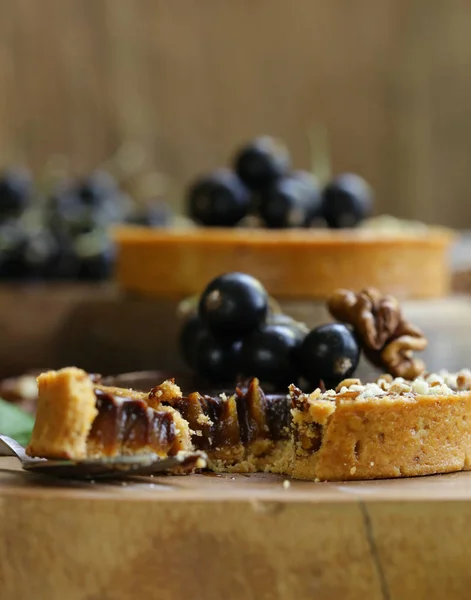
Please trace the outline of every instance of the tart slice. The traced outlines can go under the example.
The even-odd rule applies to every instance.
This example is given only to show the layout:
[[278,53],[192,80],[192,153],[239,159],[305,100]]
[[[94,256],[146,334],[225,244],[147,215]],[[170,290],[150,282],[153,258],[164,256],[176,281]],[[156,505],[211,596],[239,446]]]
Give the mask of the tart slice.
[[[174,455],[181,451],[187,451],[192,449],[188,425],[178,412],[169,406],[164,406],[154,397],[149,404],[149,394],[119,388],[104,386],[95,383],[92,376],[77,368],[72,367],[41,374],[38,378],[38,402],[36,419],[30,443],[27,449],[28,455],[49,458],[83,459],[84,458],[153,453],[163,457]],[[170,381],[162,387],[169,393]]]
[[356,379],[344,380],[337,389],[306,394],[292,385],[289,395],[265,396],[256,379],[233,395],[203,396],[196,392],[185,397],[172,381],[166,381],[147,393],[100,385],[89,375],[76,367],[42,374],[38,379],[39,389],[38,411],[28,454],[32,456],[75,459],[153,452],[163,457],[195,449],[207,452],[209,469],[221,472],[271,472],[308,480],[347,480],[392,478],[471,470],[471,372],[432,374],[421,376],[410,381],[385,375],[376,382],[363,385]]
[[471,470],[471,373],[464,371],[456,375],[447,374],[419,377],[412,381],[385,376],[374,383],[363,385],[357,380],[344,381],[336,390],[323,392],[319,389],[308,395],[291,385],[293,455],[289,474],[297,479],[346,480],[392,478]]

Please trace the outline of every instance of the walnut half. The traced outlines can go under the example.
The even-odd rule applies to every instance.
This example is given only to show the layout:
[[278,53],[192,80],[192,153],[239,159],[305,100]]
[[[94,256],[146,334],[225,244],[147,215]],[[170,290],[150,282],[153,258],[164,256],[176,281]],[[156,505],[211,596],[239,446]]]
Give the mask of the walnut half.
[[367,357],[374,365],[385,369],[395,377],[403,377],[407,379],[413,379],[425,371],[425,364],[413,355],[414,351],[422,351],[427,345],[427,341],[421,330],[406,321],[403,315],[398,301],[394,297],[382,294],[374,288],[368,288],[358,293],[349,290],[339,289],[328,299],[327,306],[332,316],[336,319],[352,326]]

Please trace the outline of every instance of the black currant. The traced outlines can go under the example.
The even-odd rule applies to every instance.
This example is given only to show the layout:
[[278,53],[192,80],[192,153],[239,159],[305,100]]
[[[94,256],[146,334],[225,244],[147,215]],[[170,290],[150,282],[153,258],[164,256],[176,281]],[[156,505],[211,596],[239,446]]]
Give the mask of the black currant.
[[302,341],[309,332],[309,329],[305,323],[299,322],[293,318],[288,315],[281,313],[276,313],[268,316],[265,322],[269,325],[281,325],[291,329],[296,336]]
[[352,332],[345,325],[336,323],[323,325],[311,331],[305,338],[299,349],[298,356],[300,374],[307,379],[311,385],[318,386],[321,379],[329,387],[334,387],[342,380],[351,376],[357,367],[360,355],[360,350],[357,342]]
[[57,240],[53,234],[45,229],[28,235],[23,245],[22,251],[25,271],[26,276],[43,278],[48,277],[51,270],[58,257],[60,250]]
[[260,282],[252,276],[243,273],[231,272],[222,275],[211,281],[202,294],[199,305],[199,314],[206,322],[213,333],[218,336],[240,338],[252,331],[265,321],[268,310],[268,294]]
[[127,219],[127,222],[131,224],[149,227],[162,228],[169,226],[171,224],[173,216],[173,212],[169,204],[160,200],[148,203],[135,209]]
[[89,233],[101,225],[99,215],[100,211],[98,207],[91,205],[84,205],[79,196],[70,189],[64,189],[54,194],[50,200],[47,219],[50,229],[59,235],[73,236]]
[[77,236],[74,242],[74,248],[78,261],[78,278],[82,280],[98,281],[106,279],[112,274],[114,263],[115,253],[115,249],[105,232],[96,229],[95,231]]
[[283,228],[308,226],[313,219],[319,214],[320,204],[320,191],[316,179],[307,172],[299,171],[275,181],[260,193],[259,208],[260,214],[266,225],[272,228]]
[[20,215],[29,203],[32,195],[32,183],[29,173],[24,169],[13,169],[4,172],[0,177],[0,218],[16,217]]
[[187,199],[188,213],[194,220],[203,225],[210,226],[231,227],[235,225],[248,214],[251,204],[250,193],[235,173],[226,169],[222,169],[197,180],[189,189]]
[[205,322],[197,315],[192,315],[184,323],[179,336],[179,350],[181,355],[185,362],[190,368],[195,369],[196,365],[197,350],[199,342],[205,337],[210,336],[209,330]]
[[63,232],[54,232],[54,236],[57,246],[57,252],[47,267],[45,277],[55,280],[75,280],[78,276],[80,268],[80,261],[74,246],[75,241]]
[[246,377],[257,377],[264,384],[270,384],[278,389],[286,387],[291,383],[296,383],[298,375],[295,362],[296,354],[302,340],[291,327],[283,325],[270,325],[266,324],[242,341],[239,360],[241,374]]
[[27,276],[27,269],[24,258],[24,250],[27,239],[26,233],[19,225],[17,221],[7,221],[0,225],[0,278],[10,280],[22,279]]
[[290,166],[290,157],[286,146],[277,140],[269,136],[263,136],[256,139],[240,149],[235,158],[235,170],[243,182],[252,190],[258,191],[269,185],[278,178],[288,173]]
[[225,382],[230,382],[234,381],[238,372],[240,342],[218,339],[210,334],[201,337],[195,347],[195,369],[199,375],[212,381]]
[[322,197],[321,213],[330,228],[338,228],[353,227],[366,218],[371,212],[373,200],[372,190],[365,180],[358,175],[347,173],[334,178],[323,190]]
[[110,197],[115,196],[118,192],[116,183],[113,177],[108,173],[104,171],[97,171],[77,182],[75,187],[75,191],[80,200],[86,205],[91,206],[99,206]]

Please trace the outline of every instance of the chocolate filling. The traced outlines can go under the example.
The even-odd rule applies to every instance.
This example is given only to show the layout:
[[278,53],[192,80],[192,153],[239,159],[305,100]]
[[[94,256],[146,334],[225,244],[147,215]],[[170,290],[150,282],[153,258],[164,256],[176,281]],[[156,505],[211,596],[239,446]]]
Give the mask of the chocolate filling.
[[120,398],[101,390],[95,390],[98,414],[94,420],[87,442],[94,452],[109,456],[128,452],[132,453],[144,449],[155,452],[162,455],[173,454],[172,448],[177,438],[176,430],[172,414],[166,411],[159,411],[149,408],[145,401],[136,399]]
[[229,397],[213,396],[203,396],[198,393],[193,393],[171,404],[189,423],[191,429],[194,433],[191,440],[197,449],[208,451],[214,448],[243,445],[247,446],[257,440],[266,439],[275,441],[289,438],[290,408],[290,399],[285,395],[272,395],[266,396],[255,379],[245,390],[237,389],[235,394]]

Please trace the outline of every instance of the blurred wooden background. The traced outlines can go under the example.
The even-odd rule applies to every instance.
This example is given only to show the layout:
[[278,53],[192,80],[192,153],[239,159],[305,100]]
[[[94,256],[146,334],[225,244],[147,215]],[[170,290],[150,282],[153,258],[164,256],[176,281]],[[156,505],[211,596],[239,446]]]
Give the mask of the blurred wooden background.
[[49,154],[70,154],[74,170],[82,171],[100,163],[126,139],[142,144],[154,165],[175,181],[174,196],[178,203],[184,183],[200,171],[225,163],[236,145],[259,133],[277,134],[289,144],[298,167],[309,167],[308,129],[312,123],[322,123],[329,132],[334,171],[351,170],[362,174],[377,188],[377,210],[462,227],[471,227],[471,38],[469,30],[471,3],[465,0],[177,0],[0,0],[0,166],[20,161],[40,170]]

